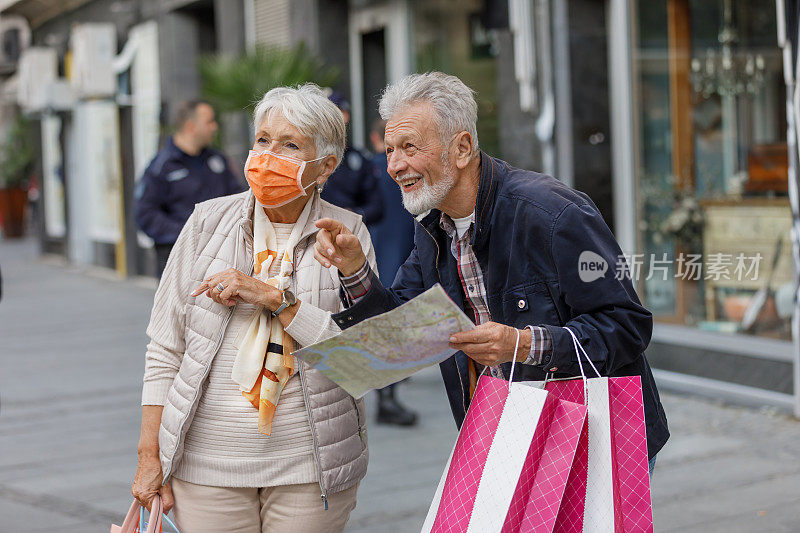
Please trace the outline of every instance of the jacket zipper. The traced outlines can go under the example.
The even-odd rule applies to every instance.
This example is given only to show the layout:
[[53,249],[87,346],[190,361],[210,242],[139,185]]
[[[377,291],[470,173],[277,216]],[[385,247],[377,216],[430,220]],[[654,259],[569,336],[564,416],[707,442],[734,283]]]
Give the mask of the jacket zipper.
[[[323,485],[322,476],[322,468],[319,453],[317,437],[315,427],[311,413],[308,394],[302,362],[298,363],[298,372],[300,377],[302,390],[312,438],[313,454],[317,466],[318,482],[321,492],[321,500],[326,511],[328,510],[328,504],[326,491]],[[293,252],[293,263],[297,268],[297,251],[299,247],[299,241]],[[293,285],[296,285],[296,279],[293,275]],[[359,427],[359,435],[360,433],[360,425]],[[304,241],[304,238],[299,239]]]
[[326,492],[322,480],[322,471],[321,462],[319,458],[318,442],[316,432],[311,413],[305,378],[305,373],[301,363],[298,367],[301,383],[301,387],[303,394],[312,437],[312,441],[314,453],[314,458],[317,465],[318,481],[321,491],[321,500],[326,511],[328,510],[328,505]]
[[[436,249],[435,269],[440,286],[441,284],[441,279],[438,268],[438,263],[440,250],[438,244],[433,236],[427,229],[424,225],[420,223],[420,225],[426,233],[430,236],[433,241]],[[462,407],[466,416],[467,409],[466,406],[466,401],[464,397],[464,387],[462,377],[461,379],[460,369],[456,358],[454,358],[460,385],[460,392],[462,399]]]
[[[223,324],[222,332],[214,350],[213,355],[209,361],[202,378],[195,392],[191,405],[195,406],[200,393],[202,383],[204,382],[208,375],[214,358],[215,358],[221,346],[227,327],[234,312],[235,307],[231,307]],[[188,419],[188,414],[183,420],[179,428],[177,438],[180,443],[184,425]],[[164,481],[165,483],[171,474],[175,451],[170,459],[170,466],[169,470],[164,476]],[[237,245],[235,250],[234,267],[236,266],[236,262],[238,255],[238,236],[237,238]],[[254,269],[254,265],[251,264],[250,270],[248,275],[252,276]],[[177,444],[175,449],[177,451]]]

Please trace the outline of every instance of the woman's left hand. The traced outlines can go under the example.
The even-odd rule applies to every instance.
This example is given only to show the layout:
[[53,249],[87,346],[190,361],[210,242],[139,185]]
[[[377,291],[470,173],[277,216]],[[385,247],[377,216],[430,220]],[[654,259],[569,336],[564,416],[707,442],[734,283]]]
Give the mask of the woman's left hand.
[[[229,307],[234,306],[238,301],[266,307],[271,310],[275,310],[281,303],[283,298],[282,291],[255,278],[244,274],[238,270],[231,268],[206,278],[191,294],[192,298],[198,296],[205,291],[207,296],[216,302]],[[224,289],[220,290],[220,283]]]

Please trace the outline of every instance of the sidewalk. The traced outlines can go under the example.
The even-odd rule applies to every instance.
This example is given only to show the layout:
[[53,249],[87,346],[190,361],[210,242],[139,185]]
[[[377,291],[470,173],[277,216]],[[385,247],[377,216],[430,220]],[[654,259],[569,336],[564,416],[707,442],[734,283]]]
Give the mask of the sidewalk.
[[[106,532],[112,520],[120,523],[130,503],[130,484],[135,470],[140,411],[139,402],[147,322],[154,290],[152,282],[116,280],[110,272],[84,271],[37,258],[33,243],[0,241],[0,265],[3,275],[3,298],[0,304],[0,532]],[[652,484],[657,532],[797,532],[800,521],[800,423],[782,414],[720,405],[705,400],[662,394],[673,437],[660,455]],[[418,532],[456,433],[436,368],[414,376],[400,391],[401,398],[420,413],[421,424],[411,429],[369,425],[370,471],[360,487],[358,506],[351,517],[348,532]]]

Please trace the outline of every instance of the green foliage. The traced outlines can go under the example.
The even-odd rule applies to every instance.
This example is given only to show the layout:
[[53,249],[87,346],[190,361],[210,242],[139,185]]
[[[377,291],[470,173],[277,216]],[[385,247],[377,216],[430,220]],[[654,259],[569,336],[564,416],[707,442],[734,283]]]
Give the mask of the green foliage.
[[324,87],[333,85],[338,80],[340,73],[335,67],[326,67],[322,60],[312,54],[302,42],[295,47],[288,49],[269,47],[261,47],[238,57],[211,55],[202,57],[199,65],[205,98],[220,112],[252,111],[257,103],[266,92],[275,87],[296,85],[308,82],[312,82]]
[[34,158],[34,154],[31,142],[31,125],[29,120],[22,115],[18,115],[10,125],[0,144],[0,188],[21,187],[27,182]]

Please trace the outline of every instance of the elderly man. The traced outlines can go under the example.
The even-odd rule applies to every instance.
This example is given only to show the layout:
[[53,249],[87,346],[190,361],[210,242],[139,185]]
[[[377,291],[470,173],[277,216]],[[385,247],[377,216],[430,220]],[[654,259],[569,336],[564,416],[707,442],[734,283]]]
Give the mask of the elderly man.
[[223,154],[209,147],[218,128],[213,108],[204,100],[190,100],[180,104],[176,113],[174,125],[175,133],[148,166],[136,189],[135,217],[138,225],[155,243],[158,276],[162,274],[171,250],[182,228],[193,211],[195,204],[214,198],[241,192],[244,187],[231,171]]
[[[495,376],[507,376],[512,359],[524,364],[516,371],[521,380],[542,380],[548,371],[559,377],[580,375],[571,336],[563,327],[571,328],[598,368],[607,376],[641,375],[650,463],[669,437],[664,411],[644,352],[652,333],[652,314],[640,304],[630,278],[615,275],[615,266],[622,252],[596,206],[585,194],[570,188],[550,176],[515,168],[478,150],[477,107],[472,90],[454,76],[435,72],[411,75],[386,88],[380,102],[380,115],[388,121],[385,132],[388,172],[401,188],[405,208],[417,216],[413,250],[389,289],[377,281],[357,239],[339,220],[319,220],[315,257],[325,266],[337,266],[349,308],[333,317],[342,328],[391,309],[439,283],[478,325],[476,329],[451,336],[451,347],[460,351],[439,365],[457,426],[463,422],[477,378],[484,365]],[[600,277],[580,279],[579,258],[586,252],[611,266]],[[518,331],[521,338],[517,353],[513,352]]]

